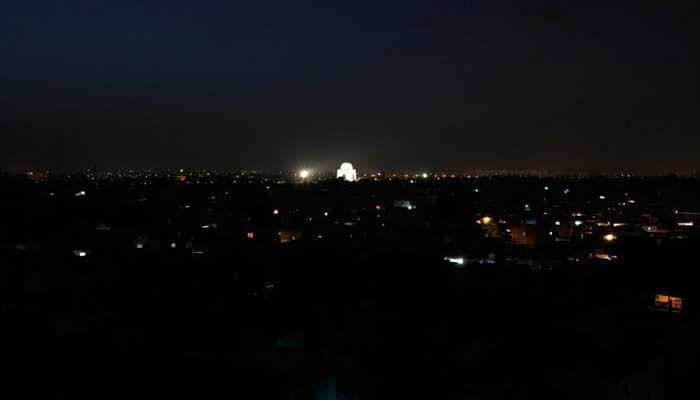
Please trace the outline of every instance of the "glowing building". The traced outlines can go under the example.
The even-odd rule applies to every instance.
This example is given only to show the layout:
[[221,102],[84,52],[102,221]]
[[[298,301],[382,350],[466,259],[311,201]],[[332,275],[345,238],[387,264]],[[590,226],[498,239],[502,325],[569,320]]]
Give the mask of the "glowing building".
[[356,171],[353,167],[351,163],[347,162],[343,162],[337,172],[337,178],[342,178],[346,181],[353,182],[357,180],[357,176]]

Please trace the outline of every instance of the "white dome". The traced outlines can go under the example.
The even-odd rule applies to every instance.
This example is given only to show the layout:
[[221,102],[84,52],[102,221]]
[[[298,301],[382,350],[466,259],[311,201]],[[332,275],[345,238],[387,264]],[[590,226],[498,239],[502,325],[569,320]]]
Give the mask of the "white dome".
[[356,170],[353,168],[352,164],[348,162],[343,162],[337,172],[337,178],[342,178],[347,181],[352,182],[357,180]]

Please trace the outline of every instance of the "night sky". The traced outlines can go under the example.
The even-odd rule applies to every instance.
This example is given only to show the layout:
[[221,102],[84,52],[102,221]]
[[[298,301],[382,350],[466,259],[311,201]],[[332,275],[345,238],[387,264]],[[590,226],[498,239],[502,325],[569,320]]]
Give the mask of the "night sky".
[[6,169],[53,168],[159,168],[163,167],[295,169],[299,167],[333,168],[343,160],[352,161],[360,172],[372,168],[392,170],[499,168],[578,169],[656,173],[700,169],[700,111],[698,69],[699,8],[696,1],[552,1],[381,1],[377,0],[327,1],[91,0],[3,1],[0,11],[0,165]]

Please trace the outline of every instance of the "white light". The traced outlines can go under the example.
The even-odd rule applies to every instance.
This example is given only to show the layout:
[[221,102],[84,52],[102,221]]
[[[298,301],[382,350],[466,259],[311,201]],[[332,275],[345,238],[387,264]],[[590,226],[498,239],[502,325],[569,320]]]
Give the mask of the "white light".
[[352,164],[348,162],[343,162],[337,172],[337,178],[342,178],[346,181],[353,182],[357,180],[357,171],[353,168]]
[[87,256],[87,252],[82,250],[76,250],[73,252],[75,256],[80,257],[85,257]]
[[606,241],[611,242],[615,240],[616,238],[616,236],[614,234],[610,233],[605,235],[604,235],[603,239]]
[[428,178],[428,174],[426,173],[422,173],[422,177],[424,178]]
[[178,245],[174,242],[172,243],[171,244],[171,248],[176,248],[177,246]]
[[305,179],[309,177],[310,175],[310,171],[304,169],[299,171],[299,176],[301,179]]
[[323,215],[327,217],[329,214],[328,212],[324,212]]
[[574,225],[576,226],[580,226],[584,223],[583,222],[579,220],[575,220],[577,221],[574,221]]
[[448,261],[448,262],[460,265],[463,265],[464,263],[464,258],[460,257],[444,257],[444,260]]
[[144,244],[142,243],[137,243],[136,246],[137,249],[142,249],[144,248]]
[[560,226],[561,224],[561,222],[559,221],[555,221],[555,225],[557,226]]
[[86,195],[86,192],[85,191],[82,191],[78,192],[74,195],[77,197],[81,197]]
[[277,215],[279,214],[279,210],[278,209],[274,209],[273,211],[273,215]]
[[549,190],[549,187],[548,186],[544,186],[544,190],[547,191]]
[[600,195],[599,198],[601,200],[605,200],[606,198],[606,196],[602,195]]

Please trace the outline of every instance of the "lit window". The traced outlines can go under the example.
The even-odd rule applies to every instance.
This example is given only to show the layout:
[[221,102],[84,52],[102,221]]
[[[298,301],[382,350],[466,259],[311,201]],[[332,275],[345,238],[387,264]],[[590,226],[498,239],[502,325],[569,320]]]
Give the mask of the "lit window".
[[656,294],[655,299],[655,305],[657,309],[664,311],[669,311],[677,313],[681,311],[683,307],[684,299],[680,297],[670,296],[662,294]]
[[678,297],[670,297],[671,303],[671,307],[673,311],[679,311],[682,309],[683,303],[683,299]]
[[250,231],[246,233],[247,240],[248,239],[254,239],[254,232]]

